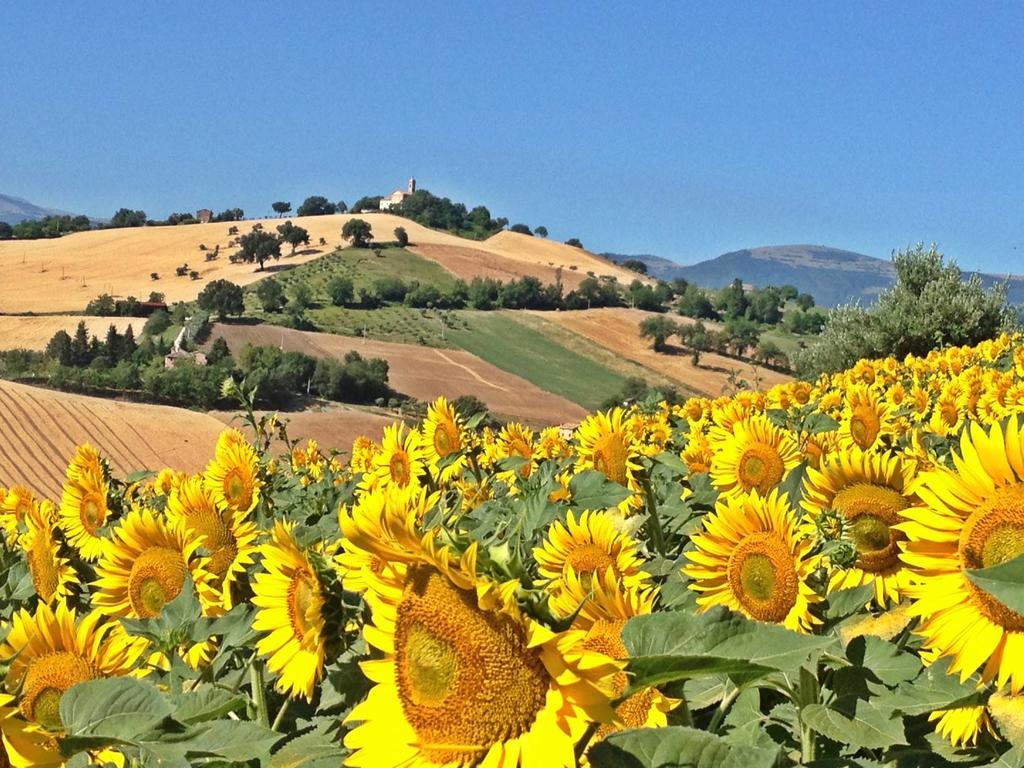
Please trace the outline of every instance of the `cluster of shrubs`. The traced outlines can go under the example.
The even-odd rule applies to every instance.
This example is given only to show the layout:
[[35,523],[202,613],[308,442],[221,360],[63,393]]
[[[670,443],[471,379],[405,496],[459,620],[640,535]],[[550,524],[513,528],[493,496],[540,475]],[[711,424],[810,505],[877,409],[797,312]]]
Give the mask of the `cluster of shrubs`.
[[124,299],[116,299],[108,293],[101,294],[87,304],[84,313],[88,315],[110,317],[116,316],[125,317],[146,317],[154,311],[154,306],[164,306],[164,294],[159,292],[151,292],[146,302],[140,302],[137,297],[131,296]]
[[[793,333],[804,335],[812,335],[820,332],[826,320],[826,314],[820,310],[815,310],[815,300],[809,293],[801,293],[792,285],[774,286],[770,285],[760,288],[746,289],[740,279],[736,278],[728,287],[718,292],[713,302],[707,291],[680,279],[675,281],[680,295],[678,306],[679,314],[698,319],[733,321],[745,320],[764,325],[781,325]],[[786,304],[793,302],[793,308],[787,312]]]

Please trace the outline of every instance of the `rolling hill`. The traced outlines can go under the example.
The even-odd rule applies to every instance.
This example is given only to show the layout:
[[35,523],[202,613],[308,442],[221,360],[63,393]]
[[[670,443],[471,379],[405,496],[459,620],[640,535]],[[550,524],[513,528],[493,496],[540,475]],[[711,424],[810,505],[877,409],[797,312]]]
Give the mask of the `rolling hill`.
[[[647,264],[650,275],[663,279],[682,278],[707,288],[722,288],[738,277],[745,283],[759,286],[789,284],[814,296],[819,305],[834,306],[852,301],[867,305],[875,302],[879,293],[893,283],[895,276],[892,262],[849,251],[820,245],[781,245],[738,250],[691,265],[681,265],[661,257],[645,255],[633,256],[606,253],[601,255],[618,262],[632,257]],[[1010,276],[1008,299],[1012,304],[1024,303],[1024,277]],[[1005,280],[1005,276],[981,274],[984,285],[989,286]]]
[[0,221],[13,225],[25,220],[42,218],[49,215],[75,215],[65,211],[42,207],[18,197],[0,194]]
[[[348,218],[360,218],[370,222],[376,241],[392,241],[395,228],[401,226],[408,232],[411,250],[434,261],[458,277],[492,276],[507,280],[534,273],[547,283],[560,275],[568,289],[576,286],[589,272],[612,275],[627,282],[636,276],[626,269],[582,249],[513,232],[501,232],[484,241],[467,240],[390,214],[372,214],[293,217],[292,222],[307,229],[313,245],[268,264],[268,270],[259,272],[253,264],[230,264],[228,256],[237,249],[229,244],[229,229],[235,225],[242,234],[259,222],[270,232],[283,221],[277,218],[191,225],[92,230],[46,240],[13,240],[0,242],[0,265],[5,275],[0,284],[0,314],[26,313],[79,312],[100,293],[145,298],[151,290],[163,293],[169,302],[194,299],[210,279],[225,278],[243,286],[293,265],[316,259],[342,245],[341,230]],[[175,276],[176,267],[186,263],[199,274],[198,280]],[[216,246],[220,247],[218,260],[205,260]]]

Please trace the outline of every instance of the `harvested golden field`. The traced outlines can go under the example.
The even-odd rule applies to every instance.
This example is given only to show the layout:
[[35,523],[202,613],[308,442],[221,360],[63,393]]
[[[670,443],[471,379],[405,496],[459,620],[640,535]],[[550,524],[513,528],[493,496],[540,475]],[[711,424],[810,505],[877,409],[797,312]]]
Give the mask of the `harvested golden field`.
[[51,391],[0,380],[0,487],[21,483],[52,498],[59,498],[68,458],[78,444],[89,442],[98,447],[120,473],[170,465],[193,471],[203,469],[224,424],[210,416],[182,409],[109,400]]
[[133,332],[138,336],[146,322],[146,318],[106,317],[63,315],[19,316],[8,316],[0,315],[0,350],[18,349],[43,350],[54,334],[63,329],[73,336],[79,321],[85,321],[88,334],[97,336],[102,340],[110,325],[114,325],[120,333],[124,333],[128,326],[133,326]]
[[[384,428],[395,422],[395,414],[335,404],[331,404],[320,409],[297,412],[283,412],[279,414],[282,421],[288,421],[288,436],[293,439],[315,439],[325,452],[335,448],[348,457],[354,440],[362,435],[380,442]],[[251,438],[253,433],[238,417],[238,412],[226,411],[212,411],[209,415],[243,431]],[[284,445],[277,445],[282,450]],[[262,416],[266,412],[258,412]]]
[[[162,292],[168,301],[193,300],[209,280],[224,278],[245,286],[272,272],[316,258],[342,244],[341,228],[353,215],[295,217],[290,220],[308,230],[312,245],[289,257],[287,245],[279,262],[271,262],[267,271],[259,271],[254,264],[231,264],[227,257],[238,249],[229,246],[229,229],[235,225],[243,235],[258,221],[270,232],[285,219],[269,219],[176,226],[99,230],[77,233],[57,239],[0,242],[0,264],[5,278],[0,287],[0,313],[78,311],[99,294],[145,298],[153,291]],[[534,268],[564,266],[566,275],[573,264],[584,277],[588,270],[600,274],[618,274],[622,280],[632,274],[577,248],[513,233],[503,232],[481,243],[427,228],[391,214],[357,214],[370,223],[377,241],[392,240],[395,227],[404,226],[414,246],[455,246],[479,252],[480,272],[472,272],[472,261],[455,263],[448,269],[464,277],[490,274],[496,263],[507,277],[533,273]],[[200,274],[198,280],[175,276],[175,269],[185,264]],[[221,250],[216,261],[205,261],[206,255],[219,245]],[[445,256],[424,254],[445,266]],[[327,245],[317,245],[322,237]]]
[[527,381],[492,365],[464,350],[433,348],[322,333],[298,331],[265,325],[233,325],[217,324],[210,336],[211,341],[219,336],[224,338],[235,355],[245,344],[278,346],[287,351],[297,351],[316,356],[340,358],[353,349],[365,357],[385,358],[390,365],[389,384],[397,391],[424,401],[442,396],[453,398],[463,395],[475,395],[494,412],[533,425],[579,421],[585,414],[584,408],[564,398],[544,391]]
[[[699,366],[694,366],[688,353],[675,354],[655,353],[649,341],[640,337],[639,324],[653,313],[627,308],[601,308],[588,310],[531,313],[581,335],[613,352],[642,365],[691,389],[710,396],[722,394],[728,387],[730,372],[737,371],[739,376],[756,388],[765,388],[792,380],[791,376],[750,363],[712,353],[703,354]],[[674,318],[685,323],[688,318]]]

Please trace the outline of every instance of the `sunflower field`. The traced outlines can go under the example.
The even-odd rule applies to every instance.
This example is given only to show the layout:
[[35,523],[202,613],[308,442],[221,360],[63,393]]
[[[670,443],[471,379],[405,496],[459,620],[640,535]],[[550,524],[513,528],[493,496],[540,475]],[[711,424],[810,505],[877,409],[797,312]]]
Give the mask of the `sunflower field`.
[[[70,460],[61,499],[40,499],[20,485],[0,490],[0,732],[0,766],[183,766],[528,768],[726,766],[1024,765],[1024,363],[1024,339],[1004,336],[987,343],[904,359],[865,360],[839,375],[675,406],[653,401],[591,415],[574,429],[481,428],[438,399],[420,425],[393,424],[379,444],[360,438],[345,457],[288,438],[286,423],[249,412],[248,431],[223,431],[205,473],[190,476],[170,468],[119,478],[95,449],[83,444]],[[230,385],[244,403],[254,396]]]

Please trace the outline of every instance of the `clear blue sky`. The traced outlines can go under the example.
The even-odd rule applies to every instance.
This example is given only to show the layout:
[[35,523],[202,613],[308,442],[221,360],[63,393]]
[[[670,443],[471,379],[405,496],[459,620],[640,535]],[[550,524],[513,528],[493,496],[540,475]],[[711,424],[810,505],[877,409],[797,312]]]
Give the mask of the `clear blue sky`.
[[1024,271],[1024,7],[1022,3],[723,3],[421,3],[105,2],[7,4],[0,29],[2,112],[0,119],[0,190],[44,205],[108,217],[119,206],[143,208],[153,217],[200,207],[243,207],[249,215],[267,213],[273,200],[301,201],[309,193],[345,200],[390,191],[412,174],[429,190],[531,225],[545,224],[556,238],[578,237],[591,249],[664,255],[687,263],[748,246],[801,242],[829,244],[879,256],[917,240],[936,241],[964,267]]

